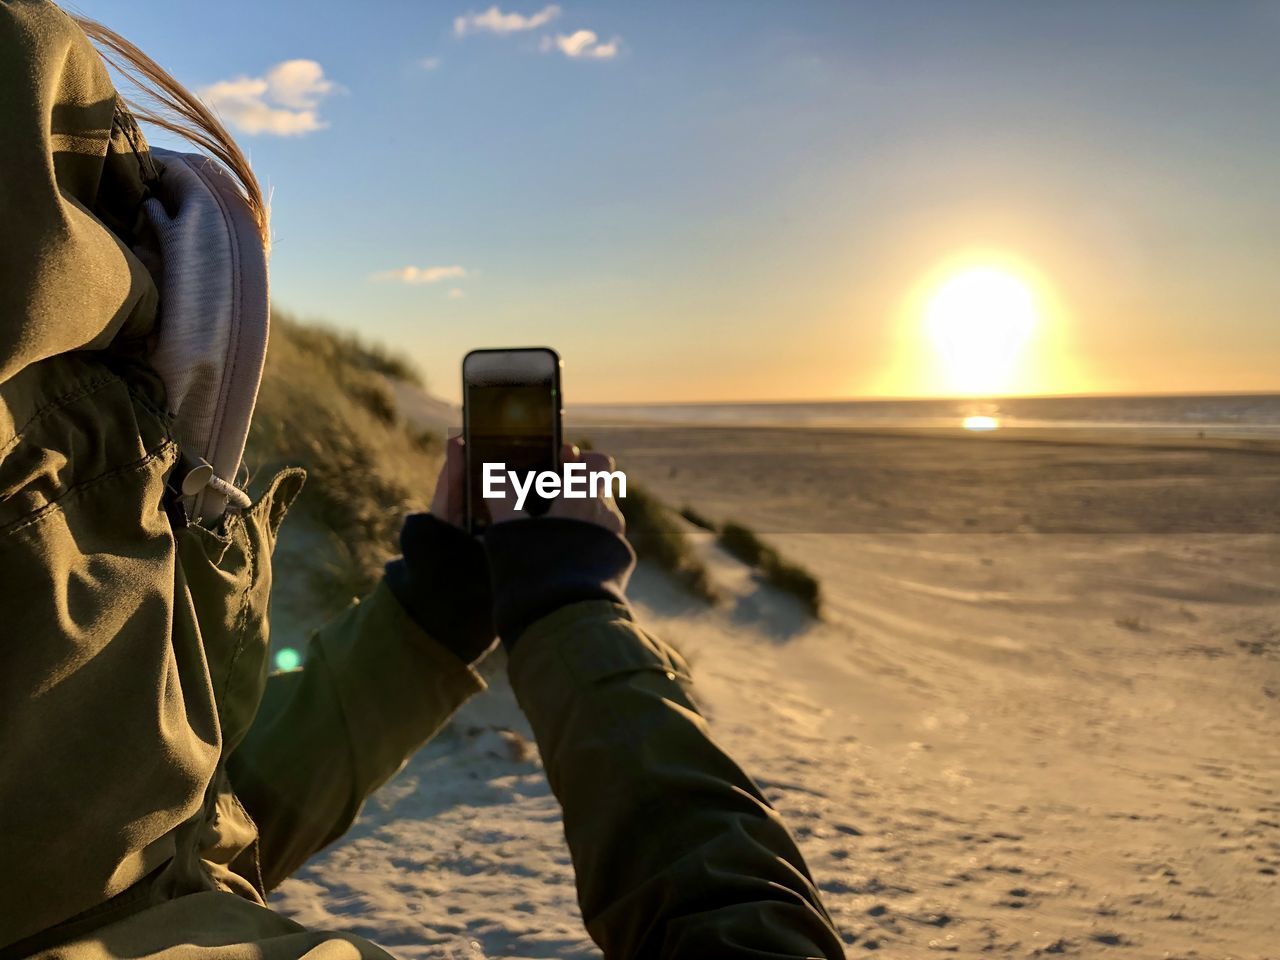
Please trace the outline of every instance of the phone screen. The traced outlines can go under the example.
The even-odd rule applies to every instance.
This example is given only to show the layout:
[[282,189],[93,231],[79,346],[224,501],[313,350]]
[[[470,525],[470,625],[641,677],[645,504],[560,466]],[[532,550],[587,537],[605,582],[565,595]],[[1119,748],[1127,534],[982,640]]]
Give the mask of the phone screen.
[[[530,472],[559,471],[561,403],[559,383],[560,360],[554,351],[544,348],[472,351],[463,361],[464,422],[468,527],[474,533],[482,532],[492,520],[483,493],[484,463],[504,464],[503,471],[516,471],[522,478]],[[544,511],[549,505],[531,492],[524,509],[532,515]]]

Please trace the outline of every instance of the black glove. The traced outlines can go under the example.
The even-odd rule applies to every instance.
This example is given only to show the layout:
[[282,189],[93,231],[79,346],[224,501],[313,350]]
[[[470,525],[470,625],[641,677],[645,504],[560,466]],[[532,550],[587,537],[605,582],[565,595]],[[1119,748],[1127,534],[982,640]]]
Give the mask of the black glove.
[[385,579],[389,588],[414,621],[429,635],[467,663],[473,662],[490,646],[494,637],[490,580],[484,548],[479,541],[462,530],[428,513],[408,515],[402,527],[400,541],[403,556],[386,563]]
[[625,588],[635,564],[635,553],[624,538],[596,524],[576,519],[545,516],[493,524],[483,536],[492,584],[493,618],[503,645],[510,649],[527,628],[543,617],[568,604],[590,600],[606,600],[625,604]]

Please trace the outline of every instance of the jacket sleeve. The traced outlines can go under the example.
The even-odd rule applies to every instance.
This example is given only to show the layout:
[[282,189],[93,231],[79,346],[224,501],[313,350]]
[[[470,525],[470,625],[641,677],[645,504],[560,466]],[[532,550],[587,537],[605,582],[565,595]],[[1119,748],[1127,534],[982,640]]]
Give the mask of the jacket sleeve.
[[262,704],[246,737],[229,758],[228,771],[233,788],[258,827],[260,867],[265,888],[275,887],[313,854],[343,834],[356,817],[365,798],[397,772],[408,757],[439,731],[462,703],[485,687],[478,674],[421,630],[381,581],[373,592],[313,636],[303,669],[270,676]]
[[596,600],[567,606],[535,623],[516,643],[509,666],[514,690],[533,727],[552,789],[561,803],[586,928],[608,958],[732,956],[743,957],[844,957],[842,945],[790,834],[749,777],[715,744],[688,693],[688,666],[674,650],[638,628],[626,606]]

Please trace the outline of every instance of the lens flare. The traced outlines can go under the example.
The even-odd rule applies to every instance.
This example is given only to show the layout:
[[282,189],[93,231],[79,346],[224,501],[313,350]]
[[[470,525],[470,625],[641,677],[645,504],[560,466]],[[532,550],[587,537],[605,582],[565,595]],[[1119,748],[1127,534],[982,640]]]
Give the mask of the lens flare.
[[295,649],[286,647],[279,650],[276,654],[274,660],[276,669],[283,672],[287,672],[295,670],[301,666],[302,660],[301,654]]

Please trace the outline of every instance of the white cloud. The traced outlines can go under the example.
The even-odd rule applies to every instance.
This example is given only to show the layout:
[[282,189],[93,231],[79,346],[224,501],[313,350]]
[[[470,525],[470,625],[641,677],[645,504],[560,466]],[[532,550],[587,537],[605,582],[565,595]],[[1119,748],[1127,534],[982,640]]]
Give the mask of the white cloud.
[[325,77],[321,65],[314,60],[296,59],[279,63],[268,71],[266,77],[271,98],[283,107],[300,110],[315,109],[321,100],[336,89],[336,85]]
[[467,272],[464,267],[456,265],[423,267],[407,266],[397,269],[380,272],[372,275],[371,279],[378,281],[396,281],[413,285],[437,283],[442,280],[467,277]]
[[447,296],[451,299],[461,299],[465,297],[465,293],[461,288],[456,287],[449,289]]
[[241,76],[217,82],[198,90],[199,95],[225,121],[245,133],[291,136],[313,132],[328,126],[317,113],[320,102],[338,89],[337,85],[325,77],[322,66],[314,60],[296,59],[278,63],[260,77]]
[[607,43],[601,43],[597,34],[590,29],[580,29],[569,35],[543,36],[540,46],[543,52],[558,51],[571,58],[610,59],[618,54],[620,40],[615,37]]
[[440,66],[442,61],[439,57],[427,57],[419,60],[418,64],[421,69],[428,72],[437,70]]
[[470,12],[465,15],[456,17],[454,21],[454,31],[457,36],[463,36],[469,33],[488,31],[499,34],[528,31],[540,28],[548,24],[560,14],[561,9],[558,5],[552,4],[531,15],[525,15],[515,12],[503,12],[496,4],[481,13]]

